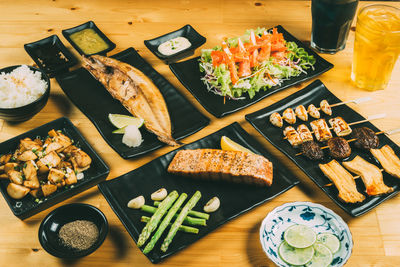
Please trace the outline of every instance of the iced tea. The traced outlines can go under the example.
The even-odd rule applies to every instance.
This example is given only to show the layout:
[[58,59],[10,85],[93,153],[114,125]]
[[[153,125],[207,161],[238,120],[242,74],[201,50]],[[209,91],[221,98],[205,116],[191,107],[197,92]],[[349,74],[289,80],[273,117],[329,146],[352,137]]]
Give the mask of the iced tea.
[[374,90],[384,89],[387,85],[390,79],[392,71],[400,52],[400,10],[394,7],[383,5],[373,5],[363,8],[359,13],[357,19],[352,69],[351,78],[357,87],[373,91]]

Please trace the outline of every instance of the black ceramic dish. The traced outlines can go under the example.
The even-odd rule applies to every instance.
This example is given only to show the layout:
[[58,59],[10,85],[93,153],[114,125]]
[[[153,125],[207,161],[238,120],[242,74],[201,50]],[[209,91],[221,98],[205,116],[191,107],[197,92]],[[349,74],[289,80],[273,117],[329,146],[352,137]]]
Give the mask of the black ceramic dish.
[[[41,73],[41,79],[47,82],[47,87],[45,93],[36,100],[26,105],[20,107],[12,108],[0,108],[0,119],[3,119],[7,121],[18,122],[25,121],[31,118],[41,110],[47,103],[50,92],[50,81],[47,75],[42,70],[35,68],[31,66],[28,66],[31,71],[37,71]],[[0,69],[0,73],[9,73],[22,65],[15,65],[17,66],[12,66]]]
[[[75,27],[68,29],[62,31],[63,36],[67,39],[70,44],[77,50],[79,54],[88,56],[90,55],[97,54],[104,55],[104,56],[109,52],[113,50],[116,46],[96,25],[93,21],[89,21],[85,23]],[[70,37],[73,33],[81,31],[88,28],[92,29],[107,43],[108,47],[107,49],[91,54],[85,54],[76,43],[72,41]]]
[[17,148],[21,139],[28,137],[33,139],[37,136],[46,137],[51,129],[61,130],[74,141],[74,143],[78,146],[90,156],[92,160],[90,168],[83,172],[84,178],[80,180],[74,186],[67,189],[64,188],[60,189],[40,202],[36,202],[34,197],[29,194],[20,200],[15,200],[8,196],[6,189],[9,181],[4,179],[0,180],[0,190],[15,216],[21,219],[24,219],[34,215],[62,201],[87,189],[95,185],[106,178],[109,172],[109,168],[77,129],[71,122],[69,119],[63,117],[43,125],[6,141],[0,143],[0,154],[10,153]]
[[[206,38],[201,35],[190,25],[185,25],[185,26],[175,31],[166,34],[156,38],[149,40],[145,40],[144,43],[149,50],[160,59],[165,61],[168,64],[175,62],[179,60],[190,56],[194,54],[195,49],[199,47],[206,42]],[[176,38],[179,37],[183,37],[187,38],[190,42],[191,46],[175,54],[167,56],[159,52],[158,49],[159,45],[163,43],[172,39]]]
[[[282,113],[288,107],[294,108],[299,105],[303,105],[307,108],[311,103],[318,107],[321,100],[325,99],[332,104],[342,101],[329,91],[320,80],[316,80],[305,88],[272,105],[251,114],[246,115],[246,118],[266,139],[287,156],[305,172],[335,203],[352,216],[359,216],[377,206],[385,200],[394,196],[400,191],[400,184],[398,178],[393,177],[385,172],[383,172],[384,181],[386,185],[394,187],[394,192],[387,195],[372,197],[366,195],[366,200],[357,204],[345,203],[339,200],[338,195],[338,191],[335,186],[323,187],[331,181],[322,173],[318,166],[319,163],[326,163],[332,160],[327,149],[324,151],[325,157],[323,161],[312,161],[303,156],[295,156],[300,150],[292,147],[287,140],[284,140],[282,130],[288,125],[286,122],[282,128],[278,128],[272,125],[269,121],[269,116],[274,112]],[[352,122],[364,119],[365,118],[345,104],[337,107],[332,108],[333,113],[332,117],[340,116],[347,122]],[[379,164],[370,153],[357,149],[350,143],[352,149],[351,160],[357,155],[378,166]],[[380,143],[380,147],[387,144],[392,147],[397,155],[400,155],[400,148],[385,135],[379,135]],[[381,131],[368,121],[354,126],[351,128],[364,127],[368,127],[376,132]],[[361,193],[365,192],[365,187],[360,179],[356,179],[357,190]],[[321,118],[329,119],[330,117],[321,113]],[[297,122],[294,127],[295,128],[303,122]],[[309,127],[310,118],[305,124]],[[352,137],[346,137],[347,140]]]
[[38,41],[31,43],[25,44],[24,47],[26,51],[31,57],[38,66],[50,77],[54,77],[55,74],[63,72],[68,72],[69,68],[77,64],[78,62],[75,56],[66,48],[57,35],[53,35]]
[[300,47],[305,49],[309,54],[314,56],[316,60],[314,67],[314,70],[307,70],[307,74],[304,73],[296,77],[293,77],[288,80],[283,81],[281,85],[272,87],[272,88],[266,91],[259,91],[251,100],[246,93],[244,100],[226,100],[224,104],[224,97],[216,95],[213,93],[208,91],[206,86],[201,79],[205,74],[201,73],[199,67],[199,57],[194,58],[183,62],[171,64],[170,68],[179,80],[200,103],[207,111],[216,117],[219,118],[247,107],[255,103],[272,94],[292,86],[310,79],[327,71],[333,67],[333,65],[321,57],[289,33],[280,25],[276,27],[279,33],[283,33],[285,40],[295,42]]
[[[108,222],[104,214],[100,210],[93,206],[81,203],[74,203],[59,207],[48,214],[43,220],[39,228],[38,235],[40,243],[47,252],[56,257],[63,258],[78,258],[86,256],[92,253],[101,246],[107,235],[108,231]],[[75,249],[70,248],[63,244],[58,235],[62,226],[70,222],[76,221],[77,220],[84,220],[89,221],[95,224],[99,232],[98,240],[88,249],[79,251]]]
[[[161,252],[160,246],[168,231],[164,233],[155,247],[147,256],[151,262],[156,263],[186,247],[214,230],[228,221],[275,197],[296,185],[299,181],[283,165],[268,152],[237,123],[234,123],[212,134],[164,155],[137,169],[112,180],[101,183],[98,186],[110,205],[136,243],[139,235],[144,225],[140,220],[142,215],[150,216],[144,212],[128,208],[127,204],[129,200],[139,195],[145,196],[147,203],[152,203],[150,196],[156,190],[163,187],[169,191],[176,190],[180,193],[186,192],[189,197],[197,190],[201,191],[202,197],[194,209],[200,211],[209,199],[216,196],[221,200],[221,206],[217,211],[211,214],[206,226],[199,228],[199,234],[194,235],[182,233],[177,234],[166,253]],[[227,182],[210,181],[172,175],[167,172],[167,167],[178,150],[185,149],[214,148],[220,148],[220,140],[222,136],[226,136],[255,152],[264,156],[273,163],[274,173],[273,183],[271,187],[259,187],[250,185],[234,184]]]
[[[139,147],[131,148],[123,144],[121,134],[112,134],[112,131],[116,129],[108,120],[108,114],[111,113],[130,115],[120,102],[112,97],[102,84],[95,80],[89,72],[82,68],[69,73],[58,76],[56,78],[61,87],[66,94],[72,101],[94,124],[108,144],[123,158],[130,158],[141,155],[162,147],[164,144],[159,141],[155,135],[149,132],[142,126],[141,131],[144,141]],[[203,115],[171,84],[137,53],[132,47],[113,56],[112,57],[132,65],[140,70],[152,80],[162,93],[167,104],[173,129],[173,137],[177,139],[181,139],[198,131],[209,124],[209,119]]]

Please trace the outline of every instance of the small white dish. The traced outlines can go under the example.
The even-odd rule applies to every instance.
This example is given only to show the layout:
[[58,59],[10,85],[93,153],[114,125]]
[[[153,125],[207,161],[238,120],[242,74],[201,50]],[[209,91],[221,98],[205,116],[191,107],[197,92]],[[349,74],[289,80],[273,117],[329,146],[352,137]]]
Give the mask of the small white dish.
[[285,267],[290,266],[281,259],[278,253],[278,248],[283,240],[283,235],[286,229],[292,225],[297,224],[305,225],[311,228],[317,233],[329,232],[337,236],[340,241],[340,250],[334,254],[331,266],[338,267],[344,265],[351,256],[353,245],[352,235],[347,225],[343,219],[331,210],[319,204],[308,202],[290,202],[277,207],[268,214],[263,221],[260,228],[260,240],[264,251],[271,260],[278,266]]

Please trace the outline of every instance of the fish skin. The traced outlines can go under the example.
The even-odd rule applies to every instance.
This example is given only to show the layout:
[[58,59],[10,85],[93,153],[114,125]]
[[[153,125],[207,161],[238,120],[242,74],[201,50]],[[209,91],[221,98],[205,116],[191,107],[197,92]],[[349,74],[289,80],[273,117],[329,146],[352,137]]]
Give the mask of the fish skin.
[[111,58],[97,55],[82,58],[84,62],[83,67],[89,71],[97,80],[101,82],[114,99],[119,100],[128,111],[135,116],[144,119],[144,126],[151,132],[157,135],[159,140],[171,146],[177,146],[181,144],[172,137],[171,123],[169,113],[164,98],[159,90],[147,76],[137,69],[130,65]]

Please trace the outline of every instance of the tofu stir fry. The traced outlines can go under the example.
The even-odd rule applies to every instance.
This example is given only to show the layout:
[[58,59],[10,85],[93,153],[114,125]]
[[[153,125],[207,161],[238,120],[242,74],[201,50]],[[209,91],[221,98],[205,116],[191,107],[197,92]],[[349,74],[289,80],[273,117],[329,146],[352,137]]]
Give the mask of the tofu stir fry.
[[91,164],[91,159],[89,155],[73,144],[73,140],[63,134],[61,130],[56,131],[53,129],[48,132],[48,136],[43,140],[38,137],[34,140],[27,138],[21,140],[17,149],[14,153],[5,154],[0,157],[0,178],[5,179],[9,179],[10,182],[7,188],[7,192],[9,196],[15,199],[21,199],[29,193],[36,198],[46,197],[57,191],[57,189],[70,185],[76,184],[78,180],[83,178],[83,171],[88,169]]

